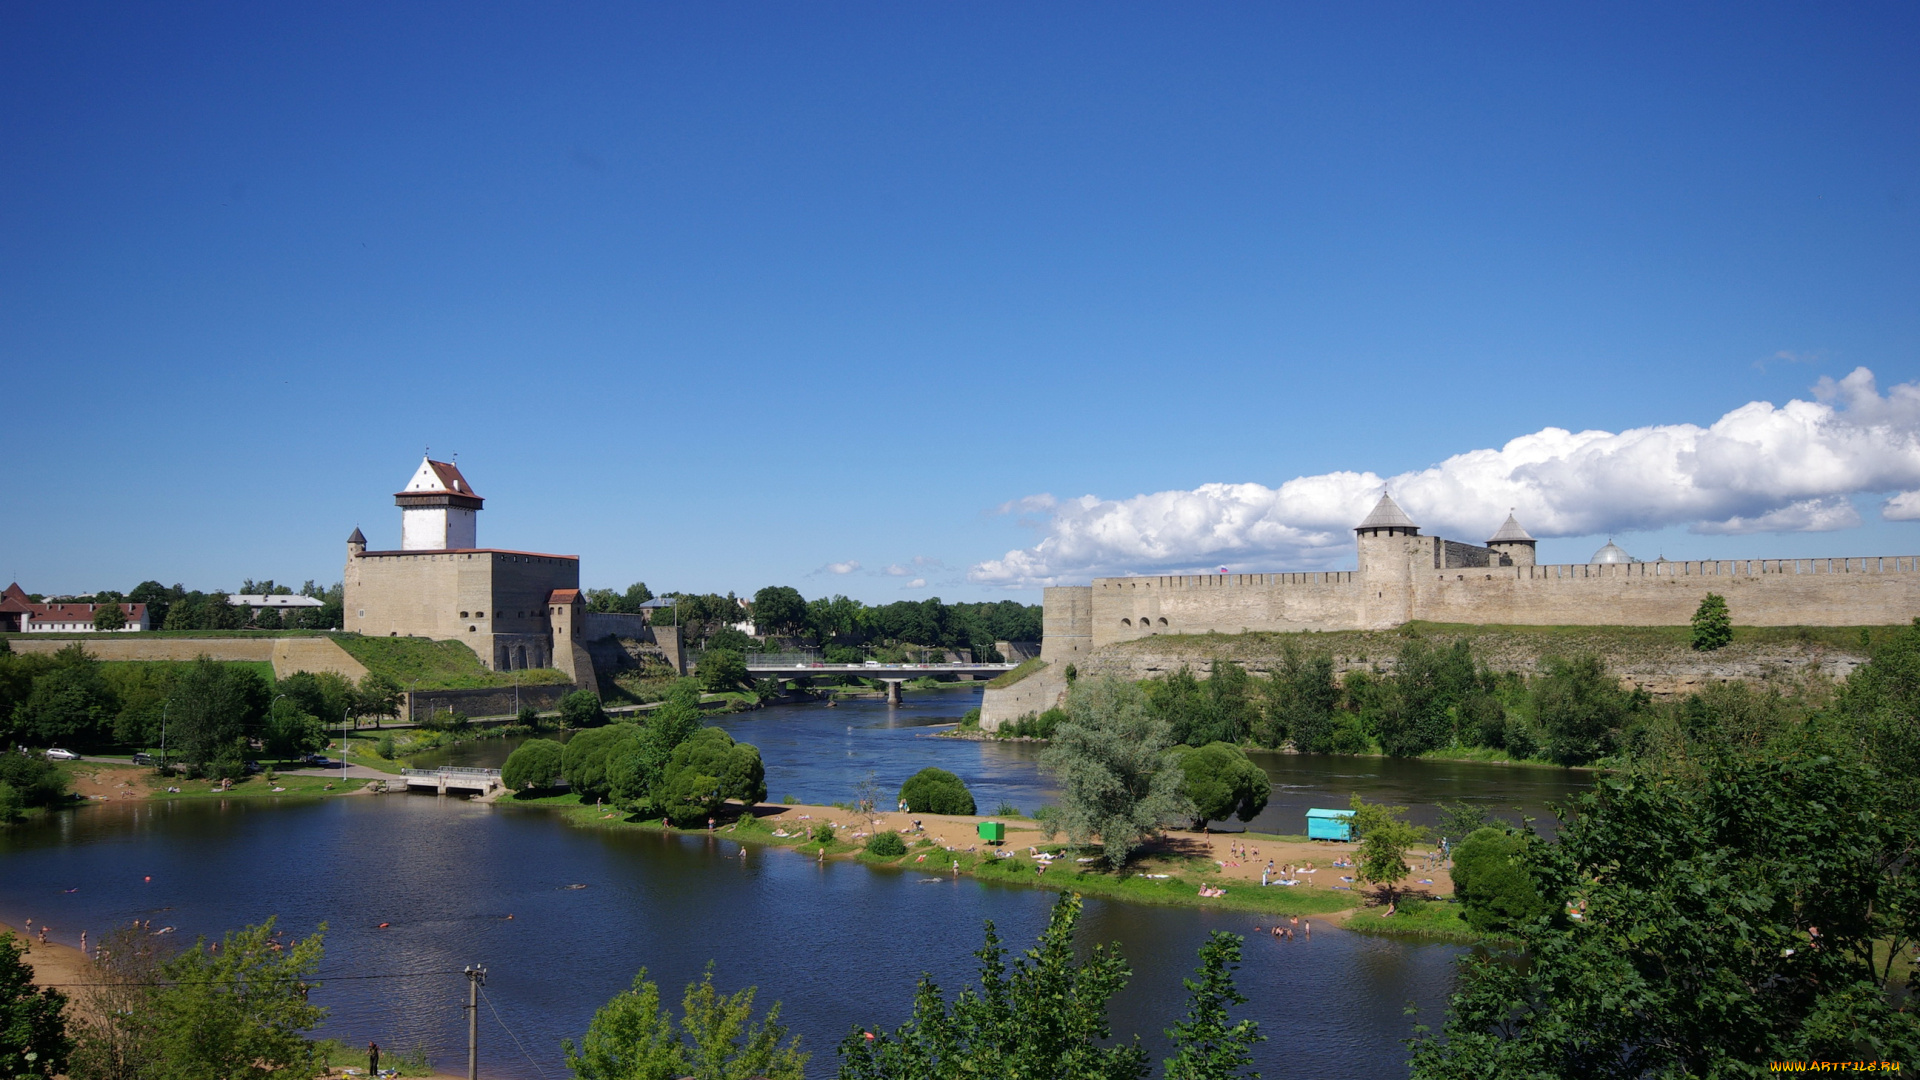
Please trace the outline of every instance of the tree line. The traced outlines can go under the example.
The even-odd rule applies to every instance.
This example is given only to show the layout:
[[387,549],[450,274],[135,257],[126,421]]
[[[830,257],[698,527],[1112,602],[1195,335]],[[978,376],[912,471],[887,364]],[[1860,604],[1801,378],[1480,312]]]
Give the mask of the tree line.
[[169,757],[185,763],[196,776],[236,777],[257,751],[287,759],[325,747],[329,727],[397,714],[402,693],[397,682],[372,672],[356,683],[337,673],[299,673],[274,681],[251,666],[207,660],[103,664],[76,642],[52,654],[15,654],[0,640],[0,742],[40,747],[58,746],[83,752],[111,747],[151,748],[160,746],[164,734]]

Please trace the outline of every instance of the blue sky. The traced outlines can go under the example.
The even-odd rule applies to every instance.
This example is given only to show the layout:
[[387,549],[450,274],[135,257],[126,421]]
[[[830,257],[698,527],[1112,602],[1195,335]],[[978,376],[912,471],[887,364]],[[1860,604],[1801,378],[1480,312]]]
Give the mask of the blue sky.
[[[1641,557],[1912,553],[1920,504],[1920,351],[1920,9],[1899,5],[762,5],[8,5],[0,28],[0,367],[12,421],[0,491],[10,516],[0,574],[38,592],[337,578],[349,530],[397,545],[396,491],[430,445],[487,495],[482,544],[580,554],[587,584],[747,592],[771,583],[868,599],[1038,597],[1038,584],[1130,570],[1315,568],[1352,560],[1342,524],[1390,482],[1425,526],[1470,540],[1517,503],[1548,561],[1583,561],[1611,531]],[[1550,442],[1545,461],[1483,454],[1552,428],[1620,437]]]

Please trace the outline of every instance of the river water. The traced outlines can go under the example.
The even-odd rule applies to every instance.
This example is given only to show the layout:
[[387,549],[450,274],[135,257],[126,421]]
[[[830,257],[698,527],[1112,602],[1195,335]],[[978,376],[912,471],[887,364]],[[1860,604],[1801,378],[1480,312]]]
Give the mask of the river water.
[[[138,917],[191,938],[275,916],[295,934],[327,922],[327,983],[315,996],[333,1011],[322,1033],[358,1046],[374,1038],[390,1051],[423,1046],[443,1069],[464,1065],[464,964],[488,966],[481,1075],[519,1080],[565,1076],[557,1044],[582,1033],[592,1012],[646,967],[671,999],[711,961],[723,990],[754,983],[814,1053],[809,1076],[833,1075],[833,1045],[855,1024],[891,1027],[905,1018],[916,977],[928,971],[950,994],[972,978],[984,918],[1016,952],[1032,943],[1054,898],[1048,892],[812,860],[784,850],[747,849],[719,837],[573,829],[537,808],[492,807],[423,795],[331,799],[97,805],[0,832],[0,919],[45,921],[64,942]],[[1437,1024],[1459,949],[1320,928],[1309,944],[1250,937],[1239,983],[1266,1035],[1257,1066],[1267,1077],[1403,1077],[1409,1003]],[[889,793],[912,771],[933,763],[963,776],[988,811],[1003,799],[1029,811],[1053,795],[1033,765],[1036,747],[924,737],[977,702],[977,693],[924,694],[893,710],[878,702],[773,708],[716,720],[763,751],[773,796],[812,802],[847,800],[870,770]],[[1583,782],[1575,773],[1482,766],[1274,756],[1263,762],[1276,777],[1275,801],[1254,827],[1299,832],[1298,807],[1344,804],[1346,791],[1403,802],[1425,819],[1435,798],[1468,798],[1537,815]],[[1115,1031],[1165,1054],[1161,1029],[1176,1018],[1198,946],[1214,928],[1248,933],[1258,917],[1088,901],[1081,940],[1117,942],[1136,974],[1111,1011]],[[461,745],[451,756],[478,763],[506,749],[492,742]]]

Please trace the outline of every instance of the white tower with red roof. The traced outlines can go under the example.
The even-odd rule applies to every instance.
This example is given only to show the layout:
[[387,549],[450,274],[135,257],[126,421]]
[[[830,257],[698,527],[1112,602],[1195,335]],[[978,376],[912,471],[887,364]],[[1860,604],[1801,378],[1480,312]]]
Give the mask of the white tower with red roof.
[[477,548],[476,515],[485,501],[475,494],[454,463],[435,461],[423,456],[423,461],[403,490],[395,494],[396,504],[402,508],[402,550],[413,551],[473,550]]

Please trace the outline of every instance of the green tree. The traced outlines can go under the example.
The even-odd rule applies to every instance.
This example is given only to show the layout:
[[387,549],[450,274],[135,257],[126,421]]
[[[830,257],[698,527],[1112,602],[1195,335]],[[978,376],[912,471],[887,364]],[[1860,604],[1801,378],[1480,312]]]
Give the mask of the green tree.
[[1224,742],[1215,742],[1199,748],[1175,747],[1172,751],[1183,773],[1181,792],[1194,806],[1194,828],[1204,828],[1208,822],[1236,816],[1243,822],[1250,821],[1267,805],[1272,785],[1265,772],[1237,747]]
[[1327,653],[1304,654],[1293,641],[1284,643],[1280,664],[1263,687],[1264,707],[1256,732],[1257,739],[1263,746],[1278,747],[1290,739],[1298,752],[1327,752],[1330,748],[1333,720],[1342,694],[1335,680],[1333,658]]
[[1456,711],[1477,689],[1476,673],[1468,643],[1463,639],[1446,648],[1438,648],[1418,636],[1403,641],[1392,675],[1385,680],[1374,724],[1384,752],[1393,756],[1413,756],[1452,744],[1455,736]]
[[1730,643],[1732,638],[1732,627],[1729,609],[1724,597],[1714,593],[1707,593],[1691,618],[1690,635],[1691,648],[1698,651],[1710,651],[1719,649]]
[[501,781],[509,788],[516,791],[525,791],[552,788],[563,775],[564,750],[561,744],[548,739],[529,739],[512,752],[502,766]]
[[1242,666],[1229,660],[1214,660],[1208,680],[1201,681],[1185,666],[1166,677],[1147,680],[1143,685],[1154,713],[1167,721],[1175,742],[1194,746],[1221,740],[1237,744],[1250,736],[1257,725],[1258,711],[1254,701],[1252,681]]
[[1361,841],[1356,856],[1356,879],[1379,887],[1389,906],[1388,915],[1393,913],[1398,885],[1411,873],[1405,858],[1408,849],[1428,839],[1427,830],[1404,821],[1406,809],[1365,802],[1356,794],[1350,800],[1354,815],[1349,819],[1353,833]]
[[74,1041],[67,1035],[66,996],[57,990],[35,987],[32,970],[24,961],[24,951],[11,933],[0,933],[0,1077],[49,1078],[66,1072]]
[[225,935],[217,951],[204,949],[204,942],[161,964],[161,976],[168,984],[153,997],[156,1062],[154,1080],[216,1080],[283,1075],[311,1062],[311,1042],[304,1036],[326,1016],[326,1010],[307,1001],[322,954],[323,924],[313,936],[290,943],[279,943],[272,920]]
[[93,620],[93,629],[97,632],[109,632],[123,630],[129,624],[126,613],[119,603],[111,603],[97,605]]
[[1079,679],[1067,694],[1068,721],[1060,725],[1040,759],[1041,768],[1056,778],[1062,790],[1061,807],[1064,828],[1075,846],[1085,846],[1098,834],[1107,863],[1117,869],[1125,864],[1135,846],[1165,825],[1192,818],[1192,805],[1179,791],[1185,773],[1166,751],[1172,746],[1168,721],[1153,716],[1143,690],[1113,676]]
[[1485,807],[1463,801],[1437,803],[1442,814],[1438,833],[1456,844],[1475,832],[1490,825],[1497,824]]
[[765,771],[758,750],[751,744],[735,742],[724,730],[703,726],[673,749],[665,770],[662,787],[652,800],[665,816],[677,821],[699,820],[711,815],[725,800],[734,799],[750,805],[766,799]]
[[18,710],[15,733],[23,740],[40,746],[73,745],[87,747],[109,742],[119,705],[101,672],[99,663],[76,642],[55,654],[53,667],[33,679],[31,691]]
[[1538,847],[1528,866],[1550,917],[1516,927],[1517,954],[1481,953],[1465,957],[1442,1031],[1415,1044],[1415,1080],[1496,1076],[1578,1076],[1594,1080],[1761,1075],[1776,1060],[1920,1060],[1920,1018],[1894,1003],[1911,989],[1894,969],[1920,928],[1920,886],[1912,858],[1920,806],[1876,768],[1822,754],[1711,760],[1697,778],[1633,772],[1608,776],[1574,801],[1559,837]]
[[402,689],[393,679],[377,672],[369,671],[359,680],[353,700],[352,713],[357,718],[376,717],[395,717],[399,714]]
[[1535,714],[1546,736],[1548,751],[1555,760],[1568,765],[1585,764],[1611,751],[1618,743],[1620,731],[1641,699],[1622,688],[1597,655],[1588,653],[1569,658],[1551,658],[1546,661],[1544,674],[1533,683],[1532,696]]
[[610,793],[618,804],[634,812],[641,812],[651,807],[654,794],[662,790],[671,757],[675,749],[701,729],[700,692],[696,679],[681,679],[671,687],[666,700],[642,719],[640,735],[622,744],[621,752],[609,760],[607,770]]
[[808,620],[807,603],[797,590],[786,586],[769,586],[756,592],[752,601],[752,613],[756,631],[763,635],[784,635],[798,633],[806,627]]
[[987,922],[978,989],[968,987],[949,1003],[929,976],[921,976],[911,1017],[896,1031],[868,1033],[856,1027],[840,1045],[839,1080],[945,1080],[952,1077],[993,1077],[1071,1080],[1138,1080],[1147,1073],[1147,1055],[1137,1042],[1109,1046],[1108,1002],[1128,981],[1132,969],[1110,946],[1096,945],[1082,962],[1072,941],[1082,905],[1076,896],[1062,892],[1036,948],[1009,964],[991,921]]
[[166,699],[168,748],[197,771],[204,771],[218,759],[238,760],[234,743],[259,722],[272,698],[264,678],[250,669],[222,664],[203,656],[183,668]]
[[13,753],[0,753],[0,784],[5,784],[13,791],[23,807],[53,806],[64,800],[69,782],[67,774],[56,766],[40,757]]
[[615,997],[596,1012],[579,1046],[566,1039],[562,1047],[566,1064],[578,1080],[802,1080],[808,1055],[801,1051],[799,1037],[783,1043],[788,1029],[778,1022],[781,1005],[777,1001],[760,1022],[753,1019],[754,987],[723,996],[713,985],[711,963],[700,982],[687,985],[679,1024],[662,1004],[658,986],[646,978],[646,968],[639,971],[630,990]]
[[84,989],[75,1027],[76,1045],[70,1063],[72,1080],[147,1080],[158,1072],[154,1000],[162,984],[161,967],[166,958],[164,939],[134,923],[105,933],[97,941],[88,985]]
[[706,691],[719,693],[737,689],[748,680],[748,672],[741,653],[730,649],[721,648],[708,650],[699,660],[697,673]]
[[1165,1062],[1165,1080],[1258,1080],[1259,1073],[1247,1071],[1253,1062],[1252,1047],[1267,1038],[1259,1034],[1257,1020],[1231,1021],[1230,1010],[1249,1001],[1235,986],[1233,974],[1240,964],[1243,938],[1223,931],[1213,931],[1200,950],[1199,980],[1183,979],[1189,995],[1187,1016],[1166,1032],[1176,1048],[1175,1055]]
[[1836,711],[1846,728],[1839,736],[1854,747],[1852,752],[1880,769],[1892,781],[1912,788],[1920,784],[1920,617],[1910,626],[1887,638],[1870,643],[1870,661],[1854,671],[1840,690]]
[[977,811],[976,801],[964,782],[956,775],[943,769],[927,767],[912,775],[901,787],[898,798],[906,802],[909,812],[960,815],[974,815]]
[[319,718],[307,712],[289,698],[274,702],[266,718],[262,733],[262,745],[266,754],[285,760],[323,749],[328,743],[326,727]]
[[1472,832],[1453,851],[1452,879],[1456,898],[1461,902],[1463,919],[1474,929],[1484,932],[1506,933],[1547,911],[1535,887],[1527,864],[1530,835],[1491,825]]
[[593,727],[605,723],[607,719],[599,698],[592,690],[582,689],[567,694],[561,700],[559,710],[562,727],[577,729]]
[[640,726],[630,723],[615,723],[578,732],[565,745],[562,761],[562,772],[570,788],[581,800],[598,802],[611,794],[608,772],[610,762],[626,754],[641,737]]

